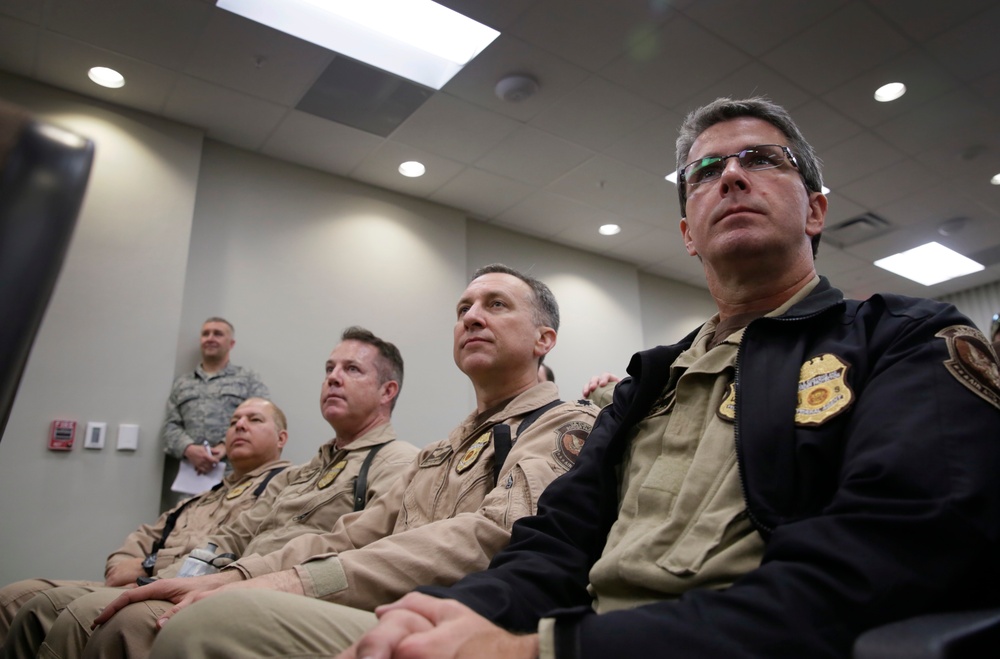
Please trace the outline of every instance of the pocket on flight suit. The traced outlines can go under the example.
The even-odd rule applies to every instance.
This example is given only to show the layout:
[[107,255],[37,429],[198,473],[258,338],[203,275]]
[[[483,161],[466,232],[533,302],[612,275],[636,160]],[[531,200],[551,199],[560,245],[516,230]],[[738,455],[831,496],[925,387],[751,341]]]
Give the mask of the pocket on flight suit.
[[501,519],[495,521],[509,531],[513,523],[522,517],[536,514],[538,499],[541,493],[554,479],[556,475],[546,459],[539,458],[532,458],[519,461],[502,479],[498,486],[505,490],[506,497]]

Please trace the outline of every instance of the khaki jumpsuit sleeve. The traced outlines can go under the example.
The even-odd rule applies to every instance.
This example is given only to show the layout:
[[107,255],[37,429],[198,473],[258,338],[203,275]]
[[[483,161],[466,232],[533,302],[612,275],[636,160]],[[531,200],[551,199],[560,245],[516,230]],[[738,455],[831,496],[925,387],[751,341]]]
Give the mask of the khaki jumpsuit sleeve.
[[253,554],[244,557],[230,565],[227,569],[238,569],[246,579],[291,568],[317,555],[326,555],[365,546],[393,532],[405,490],[417,468],[417,461],[413,460],[402,474],[396,477],[389,491],[369,502],[364,510],[340,516],[330,533],[308,533],[293,538],[280,549],[265,555]]
[[[589,434],[597,408],[565,404],[544,415],[518,438],[502,468],[496,485],[489,490],[477,508],[395,533],[358,549],[342,551],[337,555],[307,562],[295,569],[302,580],[306,594],[352,607],[371,610],[377,605],[391,601],[421,585],[448,585],[472,572],[485,569],[493,556],[509,542],[511,526],[518,518],[536,513],[538,496],[547,485],[571,466],[573,459],[562,448],[570,431],[578,441]],[[493,480],[492,456],[483,451],[473,468],[479,471],[474,481]],[[445,467],[453,470],[461,457],[457,455]],[[460,491],[455,506],[464,509]]]
[[110,554],[106,561],[105,578],[114,566],[126,560],[143,559],[149,554],[155,542],[162,536],[168,516],[175,511],[178,506],[161,515],[153,524],[143,524],[127,536],[122,546]]

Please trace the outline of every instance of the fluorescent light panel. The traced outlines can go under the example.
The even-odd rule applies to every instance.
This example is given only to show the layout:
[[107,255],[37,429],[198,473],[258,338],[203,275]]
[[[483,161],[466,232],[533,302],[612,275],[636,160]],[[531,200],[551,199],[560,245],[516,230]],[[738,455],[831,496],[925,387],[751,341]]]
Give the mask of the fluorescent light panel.
[[984,266],[936,242],[931,242],[912,249],[875,261],[874,265],[927,286],[929,286],[961,276],[984,270]]
[[429,0],[267,0],[218,0],[217,6],[228,11],[434,89],[439,89],[498,36],[499,32]]

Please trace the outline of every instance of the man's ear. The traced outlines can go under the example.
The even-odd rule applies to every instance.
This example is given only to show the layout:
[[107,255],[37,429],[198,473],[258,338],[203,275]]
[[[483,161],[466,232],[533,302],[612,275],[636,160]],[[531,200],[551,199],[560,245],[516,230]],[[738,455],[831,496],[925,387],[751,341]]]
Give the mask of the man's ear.
[[288,434],[287,430],[281,430],[278,435],[278,442],[277,442],[279,449],[283,448],[286,444],[288,440]]
[[685,217],[680,220],[680,229],[687,253],[692,256],[697,256],[697,252],[694,246],[691,238],[690,229]]
[[810,238],[821,233],[825,225],[825,217],[828,206],[828,199],[822,192],[810,192],[809,201],[809,208],[806,220],[806,233]]
[[537,328],[537,335],[534,351],[534,356],[539,357],[545,355],[553,349],[556,343],[557,337],[557,333],[553,328],[546,326],[541,326]]
[[382,384],[381,399],[383,404],[388,404],[390,405],[397,395],[399,391],[399,383],[394,380],[390,380]]

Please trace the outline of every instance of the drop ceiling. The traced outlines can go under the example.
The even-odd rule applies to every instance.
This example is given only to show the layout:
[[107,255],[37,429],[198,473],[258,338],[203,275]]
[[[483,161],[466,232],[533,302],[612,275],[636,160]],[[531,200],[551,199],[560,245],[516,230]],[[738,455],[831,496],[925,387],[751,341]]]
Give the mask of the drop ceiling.
[[[642,271],[704,287],[701,266],[682,249],[675,187],[663,178],[673,167],[673,141],[686,112],[719,96],[766,95],[789,108],[824,161],[824,181],[831,189],[828,227],[871,213],[889,224],[869,236],[821,246],[818,269],[854,297],[882,290],[934,297],[1000,279],[1000,187],[989,184],[1000,168],[1000,6],[990,0],[609,0],[443,0],[445,4],[501,31],[501,36],[440,91],[396,90],[417,107],[393,126],[371,120],[364,130],[326,117],[358,117],[357,108],[316,108],[337,95],[324,86],[342,66],[337,54],[222,11],[209,0],[0,0],[0,70],[201,128],[210,139],[463,210],[471,218],[635,264]],[[871,261],[931,240],[988,263],[986,271],[927,288],[872,266]],[[540,91],[519,103],[503,101],[493,92],[497,81],[512,73],[536,77]],[[117,91],[92,85],[85,73],[96,64],[122,71],[129,84]],[[891,81],[904,81],[909,93],[891,104],[873,101],[874,88]],[[428,174],[412,180],[398,175],[397,166],[407,159],[425,163]],[[605,223],[619,223],[623,231],[608,238],[596,232]],[[382,105],[395,106],[383,87]]]

